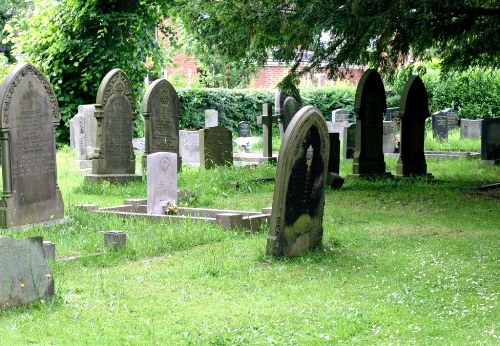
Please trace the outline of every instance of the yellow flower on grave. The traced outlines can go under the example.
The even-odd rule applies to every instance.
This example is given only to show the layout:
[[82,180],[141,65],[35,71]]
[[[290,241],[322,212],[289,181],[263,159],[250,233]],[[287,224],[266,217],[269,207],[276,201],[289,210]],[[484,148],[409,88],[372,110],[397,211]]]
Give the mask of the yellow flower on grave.
[[25,286],[24,282],[23,284],[22,282],[20,285],[21,288],[24,288]]
[[49,279],[53,276],[49,273],[48,272],[45,276]]

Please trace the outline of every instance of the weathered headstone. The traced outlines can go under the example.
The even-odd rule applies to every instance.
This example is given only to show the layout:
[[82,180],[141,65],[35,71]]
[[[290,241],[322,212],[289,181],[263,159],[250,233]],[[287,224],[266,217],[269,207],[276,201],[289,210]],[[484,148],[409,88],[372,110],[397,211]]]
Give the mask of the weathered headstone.
[[32,303],[42,299],[49,299],[53,297],[54,293],[54,280],[52,271],[44,256],[43,247],[43,237],[32,237],[21,240],[15,240],[8,237],[0,237],[0,309],[7,309]]
[[216,166],[227,165],[233,165],[232,131],[223,127],[217,126],[215,127],[207,128],[199,131],[200,165],[200,169],[210,169]]
[[479,120],[461,119],[460,130],[460,138],[464,138],[475,139],[481,138],[481,133],[482,121],[484,120]]
[[178,95],[173,87],[166,79],[162,78],[154,81],[148,88],[144,96],[142,107],[142,111],[145,123],[145,147],[142,159],[143,170],[147,167],[147,158],[149,154],[160,152],[168,152],[177,154],[178,161],[176,166],[180,170],[182,164],[179,152],[179,121],[181,114],[181,107]]
[[382,148],[383,142],[383,124],[384,114],[386,110],[386,99],[384,87],[381,77],[375,69],[368,69],[363,75],[357,87],[355,101],[355,111],[357,119],[356,124],[356,149],[353,159],[353,175],[357,176],[370,175],[368,176],[385,175],[389,175],[386,171],[386,165],[384,161],[384,156]]
[[339,133],[329,133],[329,138],[330,146],[327,175],[327,185],[332,188],[337,189],[341,188],[345,180],[339,175],[340,169],[340,146]]
[[338,133],[341,142],[342,150],[342,159],[348,159],[353,158],[354,153],[355,149],[355,124],[344,122],[333,122],[327,121],[327,125],[328,127],[329,133]]
[[205,128],[217,127],[218,125],[218,111],[213,109],[208,109],[206,110],[205,111]]
[[122,70],[117,68],[110,71],[101,82],[96,99],[95,112],[97,123],[97,140],[95,152],[92,162],[92,173],[84,178],[88,182],[97,182],[106,180],[115,183],[123,183],[142,179],[141,175],[135,175],[135,156],[132,145],[133,125],[135,117],[135,100],[131,83],[127,76]]
[[486,161],[487,163],[496,164],[500,164],[500,118],[489,118],[483,120],[482,124],[481,137],[481,159]]
[[25,63],[17,66],[6,78],[0,89],[0,109],[3,193],[0,203],[0,225],[2,229],[40,222],[60,220],[64,217],[64,208],[60,190],[57,183],[55,141],[54,131],[59,124],[59,109],[56,98],[47,78],[31,64]]
[[92,160],[96,146],[97,134],[97,122],[95,118],[95,106],[91,104],[89,105],[82,105],[78,106],[78,113],[72,118],[74,142],[74,145],[77,157],[77,162],[80,169],[90,169],[92,165]]
[[247,121],[242,121],[238,123],[238,137],[249,137],[251,128],[250,127],[250,123]]
[[347,110],[341,109],[337,109],[333,111],[332,112],[332,122],[348,122],[349,118],[348,119],[349,113]]
[[419,76],[411,76],[405,85],[400,103],[400,110],[398,114],[400,121],[401,130],[400,143],[400,153],[396,170],[396,176],[401,177],[423,175],[427,175],[427,166],[424,152],[425,130],[425,120],[429,117],[428,98],[426,89],[422,80]]
[[164,206],[171,206],[175,207],[177,204],[177,156],[175,153],[165,152],[160,152],[148,155],[147,164],[147,213],[159,215],[164,214]]
[[432,127],[434,138],[438,138],[441,142],[448,139],[448,115],[441,111],[432,114]]
[[458,114],[457,110],[447,108],[442,112],[445,113],[447,117],[447,121],[448,131],[451,130],[452,130],[458,127]]
[[70,148],[75,148],[75,144],[74,135],[75,131],[77,131],[75,127],[74,117],[69,120],[70,136]]
[[398,110],[399,112],[399,107],[394,107],[392,108],[387,108],[386,112],[385,121],[393,121],[395,117],[396,118],[397,118]]
[[263,115],[257,118],[257,123],[263,125],[263,158],[268,160],[268,162],[274,163],[275,161],[272,155],[272,124],[277,122],[277,116],[272,116],[272,106],[267,103],[263,103]]
[[395,122],[391,121],[383,121],[383,152],[386,153],[394,153],[396,146],[396,126]]
[[200,136],[199,131],[195,131],[181,130],[179,133],[179,152],[182,159],[183,164],[196,165],[200,163],[200,159],[199,144]]
[[302,101],[300,97],[300,93],[298,89],[294,87],[289,93],[282,90],[277,90],[275,94],[275,113],[278,118],[280,131],[280,136],[282,137],[288,125],[293,117],[302,106]]
[[288,257],[297,255],[321,245],[323,232],[324,192],[328,166],[329,148],[328,129],[323,115],[315,108],[310,105],[301,109],[291,121],[283,139],[278,160],[272,211],[267,246],[267,255],[281,257]]

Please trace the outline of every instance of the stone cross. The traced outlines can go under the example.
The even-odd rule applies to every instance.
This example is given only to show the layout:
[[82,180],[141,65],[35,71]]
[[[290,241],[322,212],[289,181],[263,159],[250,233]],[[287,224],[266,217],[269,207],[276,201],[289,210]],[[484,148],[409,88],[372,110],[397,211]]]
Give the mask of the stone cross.
[[268,103],[263,103],[263,115],[257,117],[257,122],[259,125],[263,124],[263,158],[272,158],[272,124],[278,122],[278,118],[276,115],[272,115],[272,105]]

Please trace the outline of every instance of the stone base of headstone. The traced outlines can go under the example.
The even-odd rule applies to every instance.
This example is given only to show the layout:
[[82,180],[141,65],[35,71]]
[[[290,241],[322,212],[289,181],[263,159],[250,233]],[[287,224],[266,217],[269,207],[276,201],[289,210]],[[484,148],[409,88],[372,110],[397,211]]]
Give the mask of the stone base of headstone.
[[87,170],[91,171],[92,167],[92,160],[76,160],[76,163],[79,170],[87,171]]
[[43,241],[43,250],[44,256],[47,261],[55,261],[55,245],[53,242],[47,241]]
[[125,249],[126,247],[126,239],[127,237],[125,232],[121,231],[109,231],[104,233],[104,244],[106,248],[116,251],[120,251]]
[[89,184],[102,182],[107,181],[113,184],[123,184],[131,182],[142,181],[142,175],[130,174],[89,174],[84,177],[84,181]]
[[337,174],[338,173],[331,172],[327,174],[327,186],[329,186],[334,189],[340,189],[343,185],[345,181],[346,180]]
[[349,174],[350,178],[351,177],[366,179],[370,180],[381,179],[392,179],[393,177],[392,173],[388,172],[383,172],[385,173],[357,173]]
[[399,178],[402,177],[418,177],[416,176],[429,177],[429,175],[432,179],[432,174],[428,174],[427,171],[427,164],[425,163],[406,163],[398,162],[397,164],[395,177]]

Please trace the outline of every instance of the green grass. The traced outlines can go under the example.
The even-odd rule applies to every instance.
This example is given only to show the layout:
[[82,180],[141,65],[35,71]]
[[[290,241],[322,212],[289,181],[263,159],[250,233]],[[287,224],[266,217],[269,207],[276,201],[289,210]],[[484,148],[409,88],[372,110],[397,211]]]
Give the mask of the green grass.
[[[500,196],[499,190],[479,192],[472,189],[485,183],[500,181],[500,167],[489,166],[478,160],[428,160],[429,171],[441,182],[431,183],[420,180],[383,180],[372,182],[351,178],[352,160],[341,161],[341,173],[347,180],[341,191],[326,190],[323,247],[299,257],[281,261],[265,258],[266,234],[264,230],[254,234],[238,231],[224,231],[217,226],[194,222],[157,224],[139,220],[126,220],[79,211],[74,206],[81,203],[96,203],[103,206],[121,204],[124,198],[146,197],[145,182],[121,186],[103,184],[92,187],[83,185],[83,176],[74,170],[72,151],[65,149],[58,152],[58,176],[68,219],[65,225],[19,232],[4,231],[0,233],[18,238],[38,233],[56,243],[58,257],[92,254],[103,249],[102,231],[117,229],[127,231],[127,251],[52,264],[56,285],[56,298],[28,307],[0,312],[0,344],[93,344],[97,345],[190,344],[224,345],[228,344],[305,345],[353,344],[448,345],[453,344],[496,345],[500,338],[499,280],[500,260],[498,215]],[[252,178],[274,174],[274,166],[265,166],[254,169],[232,167],[200,173],[194,169],[186,169],[179,175],[179,188],[191,190],[196,196],[181,203],[191,206],[255,210],[272,205],[273,184],[247,182]],[[387,160],[388,170],[395,172],[396,160]],[[231,181],[242,182],[239,190],[231,189]]]
[[448,140],[442,141],[434,138],[432,131],[427,131],[425,140],[424,149],[430,151],[449,151],[472,152],[480,152],[481,148],[481,143],[480,139],[476,139],[460,138],[460,129],[449,130],[448,136]]

